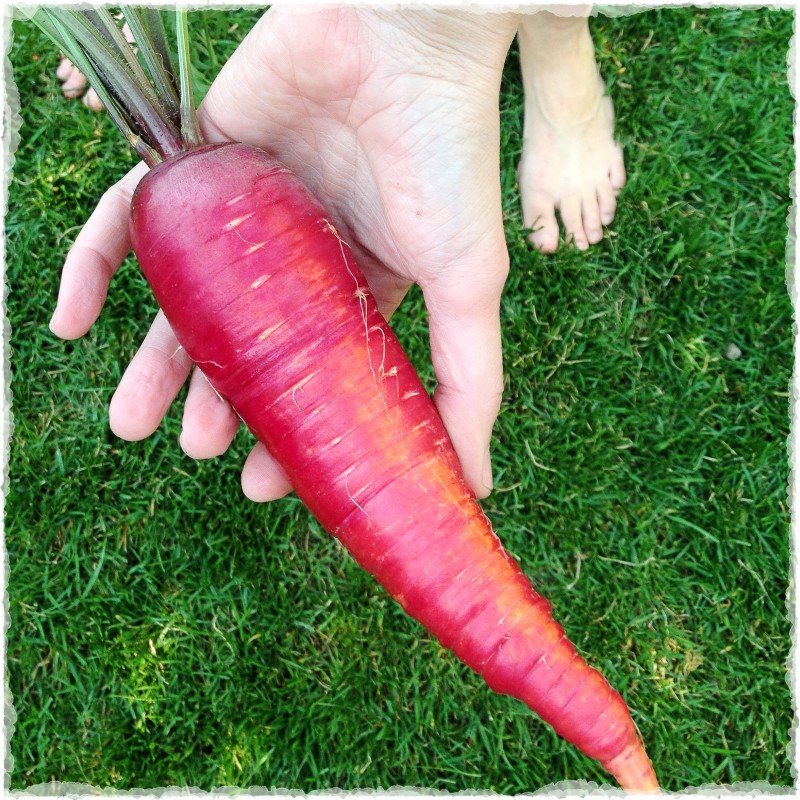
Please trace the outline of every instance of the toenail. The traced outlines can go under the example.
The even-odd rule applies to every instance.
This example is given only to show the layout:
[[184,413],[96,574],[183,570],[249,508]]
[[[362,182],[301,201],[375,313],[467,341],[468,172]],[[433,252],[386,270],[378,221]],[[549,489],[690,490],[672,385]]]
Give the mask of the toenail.
[[538,237],[533,233],[529,238],[529,240],[534,247],[543,253],[549,253],[554,251],[557,246],[557,241],[554,242],[552,238],[546,237]]

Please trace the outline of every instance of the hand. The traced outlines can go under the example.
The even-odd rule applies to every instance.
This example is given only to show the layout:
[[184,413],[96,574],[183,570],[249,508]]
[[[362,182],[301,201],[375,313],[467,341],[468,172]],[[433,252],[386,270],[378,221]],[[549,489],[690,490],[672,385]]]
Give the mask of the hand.
[[[331,213],[335,226],[349,242],[383,314],[389,317],[414,281],[420,285],[428,309],[432,358],[438,386],[433,397],[459,455],[468,484],[480,498],[492,489],[489,444],[503,389],[499,303],[508,268],[500,199],[498,95],[503,63],[517,24],[511,15],[424,10],[396,12],[352,8],[302,14],[280,6],[267,12],[224,67],[198,112],[208,141],[237,140],[265,148],[292,168]],[[112,276],[130,249],[127,222],[131,194],[145,170],[140,165],[104,195],[67,257],[51,330],[65,339],[83,335],[99,315]],[[192,367],[160,312],[112,398],[109,414],[112,430],[124,439],[137,440],[154,432]],[[184,410],[181,444],[188,455],[202,459],[224,453],[238,428],[238,419],[195,367]],[[252,500],[276,499],[291,489],[283,472],[259,443],[243,465],[242,486]]]

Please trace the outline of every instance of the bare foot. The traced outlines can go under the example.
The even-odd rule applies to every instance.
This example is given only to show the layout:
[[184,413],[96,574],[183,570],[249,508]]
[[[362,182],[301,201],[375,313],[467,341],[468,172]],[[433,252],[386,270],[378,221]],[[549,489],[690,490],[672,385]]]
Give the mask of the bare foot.
[[529,240],[543,252],[553,252],[559,245],[558,211],[567,241],[583,251],[603,238],[603,228],[612,222],[616,209],[616,198],[626,179],[622,150],[614,138],[614,115],[612,101],[604,92],[604,84],[599,73],[586,17],[560,17],[545,11],[524,17],[518,33],[525,100],[523,151],[518,170],[524,224],[532,230]]

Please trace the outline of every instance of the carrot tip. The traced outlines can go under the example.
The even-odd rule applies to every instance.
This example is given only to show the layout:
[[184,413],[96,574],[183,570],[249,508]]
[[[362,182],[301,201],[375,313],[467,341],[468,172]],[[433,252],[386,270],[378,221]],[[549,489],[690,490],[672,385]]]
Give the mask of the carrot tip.
[[628,792],[654,794],[661,792],[658,781],[650,761],[641,743],[635,741],[619,755],[602,764],[617,780],[621,787]]

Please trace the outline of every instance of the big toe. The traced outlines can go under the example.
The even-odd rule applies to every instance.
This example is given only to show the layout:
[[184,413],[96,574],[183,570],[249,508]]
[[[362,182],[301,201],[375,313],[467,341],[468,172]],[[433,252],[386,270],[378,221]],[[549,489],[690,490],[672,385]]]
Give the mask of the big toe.
[[544,253],[551,253],[557,250],[559,242],[559,230],[554,207],[552,202],[539,204],[532,209],[529,216],[525,215],[525,225],[532,230],[528,239],[538,250]]
[[520,189],[523,223],[525,227],[531,230],[528,239],[534,246],[542,252],[548,253],[553,252],[558,248],[559,240],[559,228],[555,213],[555,202],[549,194],[538,190],[525,179],[526,173],[521,162],[518,172],[520,179]]

